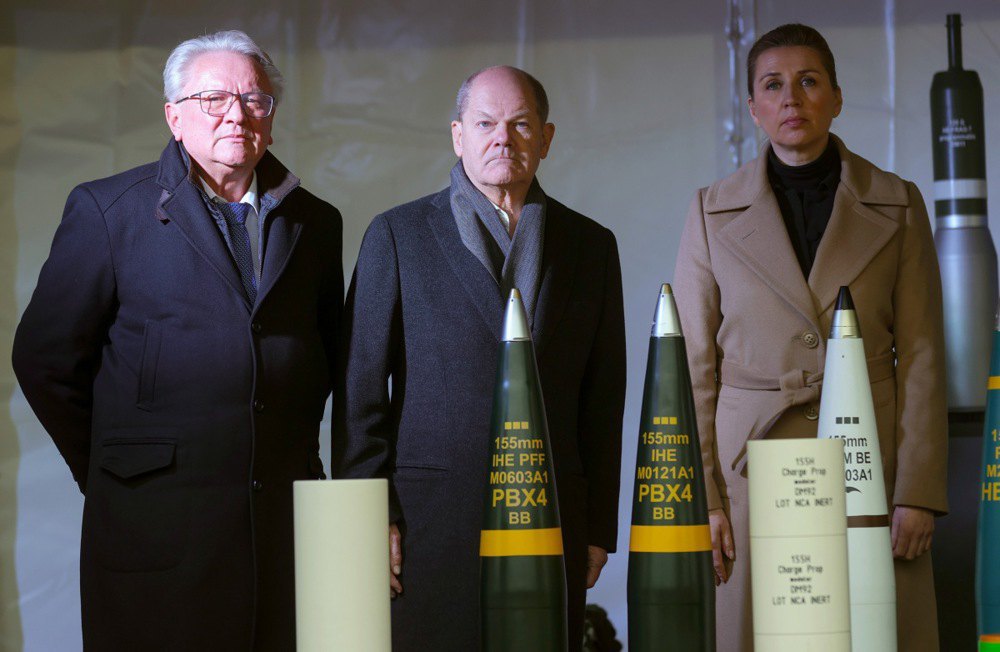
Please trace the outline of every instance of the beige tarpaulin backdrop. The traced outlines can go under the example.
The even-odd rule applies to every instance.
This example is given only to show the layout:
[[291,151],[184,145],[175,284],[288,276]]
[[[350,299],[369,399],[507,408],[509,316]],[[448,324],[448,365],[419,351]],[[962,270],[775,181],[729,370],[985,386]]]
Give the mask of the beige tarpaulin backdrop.
[[[82,499],[63,463],[16,388],[9,364],[12,331],[30,296],[69,191],[78,182],[106,176],[155,159],[169,137],[162,116],[162,66],[169,50],[186,37],[223,28],[244,28],[271,52],[287,79],[286,96],[276,115],[274,151],[313,192],[342,209],[345,218],[344,269],[350,274],[363,231],[376,212],[443,188],[454,160],[447,131],[454,93],[462,79],[477,68],[502,61],[522,66],[540,78],[549,91],[557,137],[539,176],[546,192],[614,229],[621,249],[628,325],[629,376],[621,502],[622,544],[627,544],[637,421],[649,324],[659,283],[670,279],[682,220],[694,190],[731,171],[724,137],[729,104],[725,1],[472,0],[462,3],[319,0],[312,2],[102,2],[5,0],[0,10],[0,602],[0,650],[79,650],[78,544]],[[1000,3],[965,0],[942,5],[934,0],[816,2],[764,0],[757,2],[757,33],[784,22],[803,21],[820,27],[836,53],[846,106],[833,128],[857,152],[932,191],[928,94],[932,73],[946,66],[944,11],[964,12],[966,66],[978,70],[986,90],[988,142],[1000,141]],[[623,640],[625,632],[625,554],[617,554],[589,599],[608,608]],[[1000,198],[1000,159],[988,155],[991,196]]]

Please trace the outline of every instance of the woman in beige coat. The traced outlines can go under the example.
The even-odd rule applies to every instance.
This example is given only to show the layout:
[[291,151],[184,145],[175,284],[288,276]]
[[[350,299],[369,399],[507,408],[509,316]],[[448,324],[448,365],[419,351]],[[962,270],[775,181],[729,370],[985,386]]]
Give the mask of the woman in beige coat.
[[673,280],[687,344],[705,467],[717,580],[718,650],[753,650],[752,638],[745,447],[748,439],[815,437],[828,330],[839,286],[850,286],[864,338],[890,510],[897,593],[899,650],[938,650],[936,610],[929,550],[934,516],[946,512],[946,464],[947,442],[940,279],[928,216],[918,188],[850,152],[828,129],[843,106],[832,54],[819,32],[801,25],[785,25],[761,37],[748,54],[749,112],[769,139],[760,157],[696,195],[684,229]]

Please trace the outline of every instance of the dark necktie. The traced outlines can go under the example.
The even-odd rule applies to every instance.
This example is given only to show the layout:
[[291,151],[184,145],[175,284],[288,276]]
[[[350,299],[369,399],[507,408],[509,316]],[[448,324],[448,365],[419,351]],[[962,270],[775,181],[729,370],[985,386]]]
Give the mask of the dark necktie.
[[220,203],[218,205],[226,221],[232,249],[232,253],[241,277],[242,283],[251,304],[256,302],[257,285],[249,237],[245,223],[251,207],[249,204],[241,202],[235,203]]

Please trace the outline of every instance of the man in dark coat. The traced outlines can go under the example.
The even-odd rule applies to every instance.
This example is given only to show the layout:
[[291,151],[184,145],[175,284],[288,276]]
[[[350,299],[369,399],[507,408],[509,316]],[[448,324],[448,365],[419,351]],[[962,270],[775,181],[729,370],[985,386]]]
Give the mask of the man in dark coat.
[[282,78],[268,56],[243,32],[222,32],[184,42],[172,54],[164,71],[167,121],[173,134],[159,161],[74,188],[14,342],[14,367],[26,397],[63,456],[85,497],[81,550],[81,584],[84,646],[88,650],[294,650],[294,580],[292,530],[292,480],[323,477],[317,432],[330,389],[342,303],[341,218],[336,209],[301,188],[298,180],[266,150]]
[[346,373],[344,414],[335,421],[347,434],[335,440],[335,463],[344,475],[388,477],[390,484],[393,649],[438,652],[480,650],[479,553],[497,353],[506,295],[513,286],[521,291],[532,328],[553,450],[568,580],[570,649],[581,648],[585,588],[593,585],[616,542],[622,417],[625,386],[625,349],[620,263],[612,232],[544,195],[534,175],[553,138],[544,88],[525,71],[499,66],[474,74],[460,89],[452,130],[454,149],[460,159],[452,171],[450,188],[376,216],[363,241],[345,310]]

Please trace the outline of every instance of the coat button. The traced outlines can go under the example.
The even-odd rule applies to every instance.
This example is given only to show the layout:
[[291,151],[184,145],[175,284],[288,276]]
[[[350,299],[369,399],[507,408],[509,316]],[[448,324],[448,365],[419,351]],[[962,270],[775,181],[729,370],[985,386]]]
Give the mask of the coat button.
[[253,480],[252,483],[252,488],[255,492],[259,492],[263,490],[263,485],[261,481],[259,480]]
[[258,413],[263,412],[264,408],[264,404],[262,400],[258,399],[253,402],[253,407],[254,411]]
[[818,337],[815,333],[806,331],[802,336],[802,341],[805,346],[809,348],[814,348],[818,345],[819,341]]
[[260,322],[258,321],[254,321],[251,325],[251,329],[253,333],[259,334],[262,330],[262,326]]
[[817,408],[813,405],[808,405],[804,410],[804,414],[806,418],[810,420],[814,420],[818,419],[819,414]]

